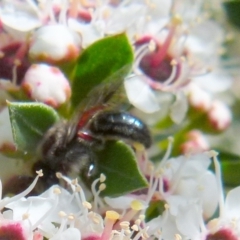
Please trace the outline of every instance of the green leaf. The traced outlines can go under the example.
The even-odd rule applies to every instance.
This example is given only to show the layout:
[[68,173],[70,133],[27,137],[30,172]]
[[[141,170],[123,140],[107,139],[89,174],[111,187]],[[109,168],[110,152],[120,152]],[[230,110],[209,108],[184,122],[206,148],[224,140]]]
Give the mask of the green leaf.
[[32,152],[35,151],[38,144],[49,127],[50,127],[60,118],[54,109],[42,103],[20,103],[8,102],[8,105],[14,140],[19,150]]
[[105,196],[116,196],[121,195],[140,189],[147,187],[147,183],[145,179],[141,174],[138,168],[137,161],[136,163],[135,155],[131,148],[121,141],[108,141],[103,151],[99,152],[98,156],[99,162],[98,170],[99,174],[101,173],[105,174],[106,178],[105,185],[106,183],[106,189],[101,193]]
[[240,159],[239,159],[235,161],[222,161],[221,164],[223,176],[223,181],[225,186],[228,186],[235,187],[240,185]]
[[71,100],[73,107],[77,107],[81,101],[85,98],[92,89],[103,82],[108,82],[115,81],[116,77],[111,77],[119,71],[123,69],[125,71],[121,71],[121,76],[117,76],[123,78],[128,72],[132,63],[134,58],[132,48],[125,34],[120,34],[113,36],[104,38],[96,42],[83,51],[78,60],[73,72],[72,77],[72,96]]
[[145,216],[145,218],[146,222],[147,222],[159,216],[164,212],[165,208],[165,204],[167,203],[161,200],[157,200],[159,201],[154,201],[150,202],[150,204],[146,211]]
[[239,0],[235,0],[233,1],[227,1],[223,3],[226,13],[230,22],[239,28],[240,28],[240,2]]
[[224,186],[233,187],[235,187],[239,185],[240,183],[240,156],[236,154],[228,152],[221,151],[221,149],[217,149],[217,150],[219,153],[219,157],[221,165],[223,177],[223,180]]

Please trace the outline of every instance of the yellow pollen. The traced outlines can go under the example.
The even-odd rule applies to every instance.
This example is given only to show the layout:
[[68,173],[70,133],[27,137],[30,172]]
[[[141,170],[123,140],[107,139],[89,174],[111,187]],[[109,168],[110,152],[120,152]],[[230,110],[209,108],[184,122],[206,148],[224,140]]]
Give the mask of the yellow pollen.
[[116,211],[107,211],[106,214],[106,218],[112,220],[117,220],[121,217],[120,216]]
[[180,57],[180,58],[182,62],[186,62],[186,58],[183,56]]
[[176,66],[177,64],[177,62],[174,58],[170,63],[172,66]]
[[175,234],[175,239],[178,240],[182,240],[182,238],[179,234]]
[[77,185],[78,183],[78,179],[76,178],[77,179],[73,179],[72,182],[73,185]]
[[147,168],[149,169],[147,170],[151,172],[155,169],[154,168],[153,164],[149,162]]
[[157,46],[156,45],[155,41],[151,40],[149,43],[148,47],[151,52],[155,51]]
[[142,236],[144,239],[148,239],[150,237],[146,231],[145,230],[142,234]]
[[68,218],[68,220],[72,221],[73,220],[76,218],[72,215],[69,215]]
[[58,194],[56,195],[61,194],[61,192],[60,188],[54,188],[53,192],[55,193],[53,194]]
[[124,221],[120,223],[121,228],[125,230],[128,230],[130,225],[131,224],[127,221]]
[[140,225],[141,224],[141,220],[139,219],[138,218],[135,222],[136,225]]
[[167,210],[171,207],[167,204],[164,204],[164,208]]
[[90,203],[86,201],[84,202],[82,202],[82,204],[85,208],[89,209],[93,208],[92,207],[91,203]]
[[61,177],[62,179],[62,174],[59,172],[57,172],[56,175],[56,177],[60,179]]
[[39,170],[37,171],[36,172],[39,177],[41,177],[43,176],[43,171],[42,170]]
[[212,157],[217,157],[218,156],[218,152],[217,152],[213,150],[212,150],[208,152],[211,158]]
[[92,220],[95,224],[99,224],[100,222],[99,218],[95,217],[93,217]]
[[21,61],[18,59],[14,59],[13,63],[14,63],[15,66],[20,66],[21,65]]
[[102,183],[101,185],[100,183],[99,190],[102,191],[105,189],[106,189],[106,184]]
[[81,190],[81,188],[78,184],[75,189],[75,192],[80,192]]
[[100,175],[100,182],[104,182],[106,180],[106,176],[102,173]]
[[176,15],[172,17],[171,22],[174,26],[177,26],[182,24],[182,19],[180,15]]
[[64,211],[60,211],[59,214],[60,217],[66,217],[67,215]]
[[139,211],[143,209],[144,208],[143,204],[139,201],[137,200],[133,200],[131,203],[131,208],[136,211]]
[[24,213],[22,216],[22,220],[25,220],[29,218],[29,214],[28,213]]
[[213,232],[218,228],[219,220],[218,219],[215,219],[211,220],[209,223],[208,221],[207,228],[211,231],[209,232]]
[[125,230],[124,233],[127,235],[129,235],[133,233],[128,229],[129,230]]
[[135,223],[132,227],[131,225],[131,229],[135,231],[139,231],[139,229],[137,225]]
[[135,142],[134,141],[133,146],[137,151],[144,151],[145,148],[144,145],[140,144],[142,143]]

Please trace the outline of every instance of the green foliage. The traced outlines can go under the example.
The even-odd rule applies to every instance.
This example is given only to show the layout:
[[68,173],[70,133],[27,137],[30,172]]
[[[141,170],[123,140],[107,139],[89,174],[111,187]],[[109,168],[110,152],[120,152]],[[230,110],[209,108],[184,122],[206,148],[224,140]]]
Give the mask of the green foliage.
[[[112,82],[127,74],[130,68],[133,61],[133,53],[132,48],[125,34],[121,34],[113,36],[104,38],[96,42],[83,51],[76,63],[72,76],[72,96],[71,101],[73,108],[77,107],[81,101],[85,99],[89,92],[95,87],[104,82]],[[114,75],[119,72],[120,71],[120,76],[112,77]]]
[[35,151],[37,147],[39,142],[42,138],[47,129],[53,125],[59,118],[57,112],[52,108],[42,103],[32,103],[28,102],[24,103],[8,102],[8,105],[14,140],[16,145],[19,150],[33,152]]
[[99,162],[98,170],[99,174],[101,173],[105,174],[106,178],[106,188],[103,192],[103,196],[116,196],[121,195],[143,188],[147,187],[147,183],[145,179],[139,171],[138,167],[133,150],[131,148],[121,141],[108,141],[104,149],[98,155]]

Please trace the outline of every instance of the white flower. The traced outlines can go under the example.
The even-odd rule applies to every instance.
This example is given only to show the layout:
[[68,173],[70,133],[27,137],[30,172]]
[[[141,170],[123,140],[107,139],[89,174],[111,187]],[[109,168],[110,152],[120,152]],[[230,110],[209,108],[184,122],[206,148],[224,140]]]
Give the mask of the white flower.
[[203,211],[203,215],[206,219],[212,216],[215,211],[217,207],[218,201],[218,197],[217,180],[215,175],[208,168],[211,162],[209,155],[206,153],[197,154],[193,154],[188,156],[181,156],[176,158],[172,158],[168,159],[169,149],[166,155],[162,161],[156,166],[152,166],[144,171],[144,174],[148,176],[149,180],[149,188],[146,197],[149,201],[155,198],[168,202],[172,196],[178,196],[187,198],[190,200],[199,201]]
[[2,0],[0,6],[0,19],[4,29],[11,35],[16,39],[19,41],[23,41],[26,40],[27,34],[38,27],[41,26],[41,22],[34,8],[34,4],[29,4],[30,1],[24,1],[26,0],[21,1],[11,0]]
[[24,79],[22,83],[22,87],[30,98],[38,101],[43,102],[54,107],[58,107],[69,99],[71,94],[71,90],[70,85],[68,81],[62,72],[57,67],[53,67],[46,64],[33,64],[28,70],[25,75]]

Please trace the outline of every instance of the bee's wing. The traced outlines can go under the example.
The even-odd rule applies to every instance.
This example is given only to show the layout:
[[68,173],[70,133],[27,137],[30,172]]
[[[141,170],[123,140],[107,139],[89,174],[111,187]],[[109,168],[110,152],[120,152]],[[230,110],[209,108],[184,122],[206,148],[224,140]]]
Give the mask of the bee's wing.
[[[119,70],[108,78],[106,79],[100,84],[95,87],[90,91],[86,97],[80,104],[77,111],[78,114],[72,118],[73,126],[80,123],[79,122],[83,118],[84,118],[88,119],[91,114],[98,109],[105,108],[111,106],[119,106],[121,102],[125,99],[124,96],[123,86],[124,76],[126,76],[131,66],[130,65],[126,65],[126,66]],[[89,117],[88,115],[87,113],[89,113]]]

